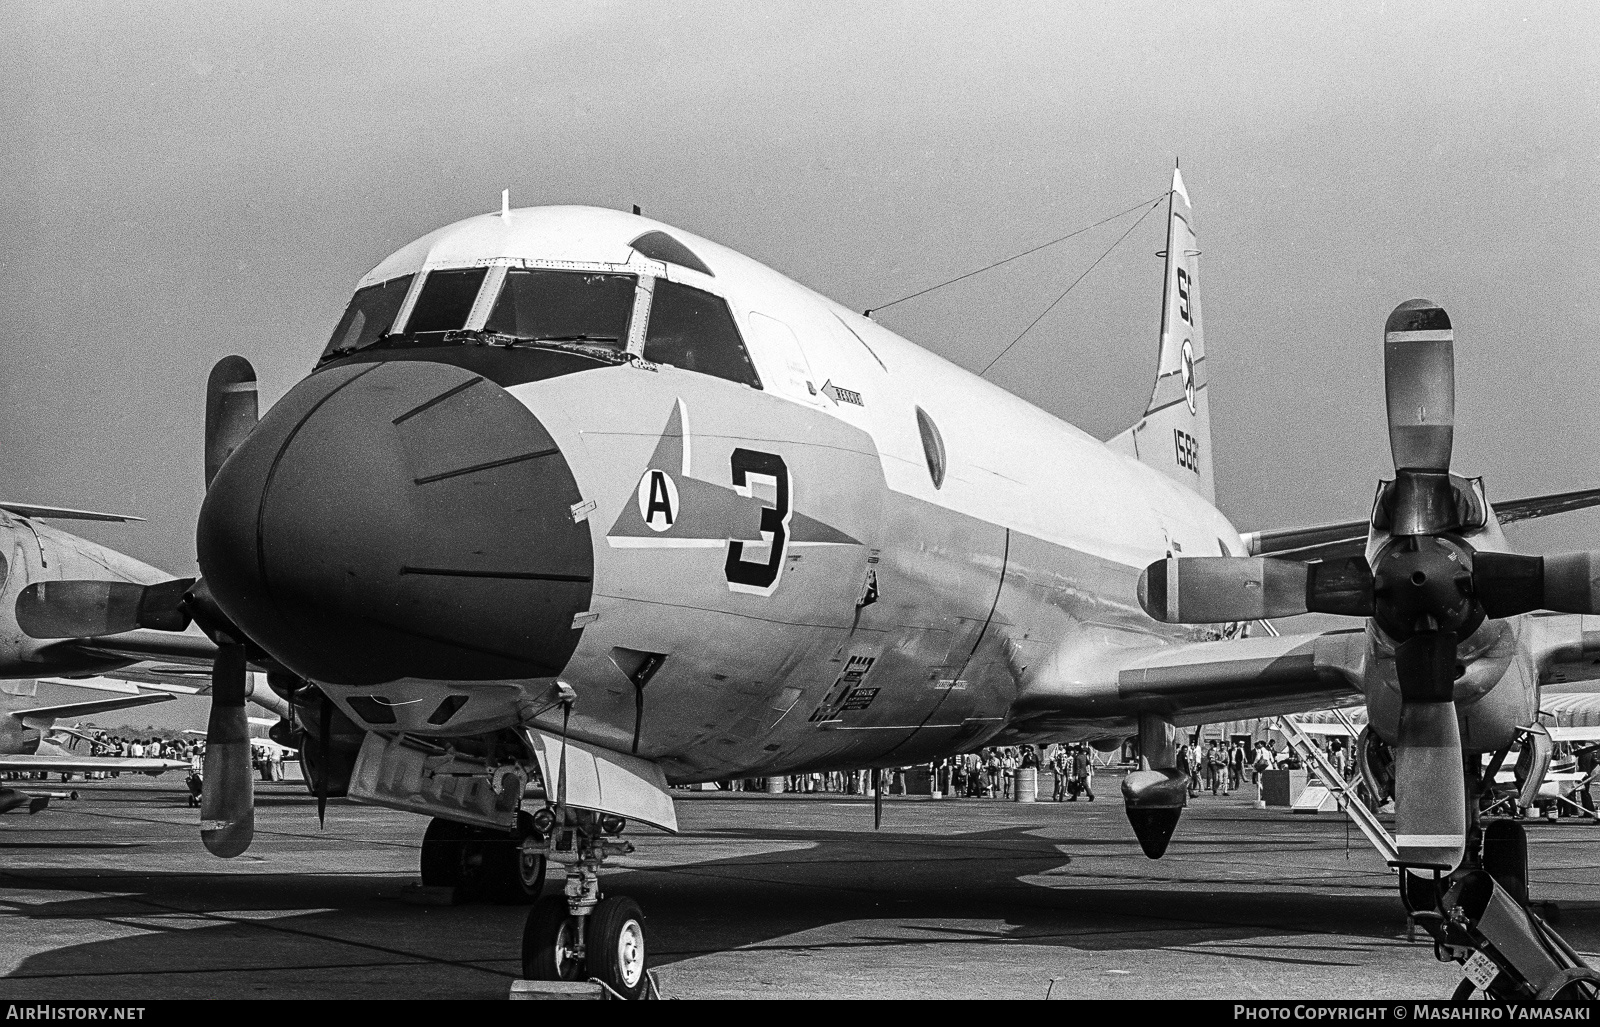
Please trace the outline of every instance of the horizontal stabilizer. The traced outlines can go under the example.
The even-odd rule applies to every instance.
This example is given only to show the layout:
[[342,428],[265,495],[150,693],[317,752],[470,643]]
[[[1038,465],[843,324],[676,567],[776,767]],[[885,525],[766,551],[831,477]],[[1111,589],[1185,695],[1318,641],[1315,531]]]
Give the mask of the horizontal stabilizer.
[[0,509],[22,517],[35,517],[76,520],[122,522],[142,522],[144,518],[134,516],[85,510],[31,504],[0,501]]

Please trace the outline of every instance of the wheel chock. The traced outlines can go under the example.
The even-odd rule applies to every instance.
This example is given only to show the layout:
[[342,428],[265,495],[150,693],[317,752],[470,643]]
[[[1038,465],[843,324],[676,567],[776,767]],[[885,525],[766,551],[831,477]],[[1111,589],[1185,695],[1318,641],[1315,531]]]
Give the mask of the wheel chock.
[[596,981],[548,981],[517,979],[512,982],[509,995],[509,1000],[605,1000],[609,997],[604,986]]

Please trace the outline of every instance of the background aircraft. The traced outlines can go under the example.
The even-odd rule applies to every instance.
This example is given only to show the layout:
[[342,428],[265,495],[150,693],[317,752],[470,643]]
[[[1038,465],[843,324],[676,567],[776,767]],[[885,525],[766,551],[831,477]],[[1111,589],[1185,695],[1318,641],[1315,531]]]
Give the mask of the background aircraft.
[[[1452,325],[1438,306],[1413,300],[1391,314],[1384,347],[1396,481],[1382,484],[1371,521],[1241,535],[1214,506],[1209,396],[1193,217],[1181,175],[1170,188],[1157,377],[1143,418],[1106,445],[735,252],[650,219],[590,207],[508,209],[443,228],[399,250],[365,275],[315,369],[256,424],[252,370],[236,357],[214,368],[207,398],[207,493],[196,536],[202,578],[183,587],[52,583],[18,597],[27,633],[120,652],[117,636],[195,621],[217,642],[202,838],[220,856],[243,852],[253,830],[242,696],[249,661],[306,716],[306,752],[317,789],[434,815],[423,866],[462,840],[440,826],[460,823],[516,845],[501,871],[536,894],[546,858],[568,865],[566,895],[536,904],[524,939],[525,972],[550,979],[590,973],[628,995],[644,988],[643,916],[628,898],[600,895],[599,871],[629,819],[675,828],[669,783],[918,762],[998,743],[1139,738],[1145,764],[1122,787],[1130,822],[1149,856],[1163,853],[1187,796],[1174,756],[1184,724],[1302,710],[1365,696],[1379,740],[1394,748],[1402,863],[1447,871],[1480,858],[1468,819],[1462,753],[1504,750],[1537,710],[1538,682],[1552,664],[1600,649],[1600,625],[1578,616],[1528,616],[1542,607],[1593,614],[1596,596],[1585,555],[1547,562],[1508,555],[1483,484],[1449,475],[1453,398]],[[1366,628],[1247,637],[1246,625],[1309,610],[1368,617]],[[1593,492],[1510,503],[1524,517],[1594,503]]]
[[[77,754],[50,740],[58,721],[169,701],[171,695],[147,693],[40,706],[34,698],[37,681],[0,681],[0,773],[77,773],[99,771],[156,774],[189,766],[185,762],[160,759],[104,757]],[[32,795],[21,789],[0,785],[0,814],[27,804],[30,812],[38,812],[48,806],[48,797]]]

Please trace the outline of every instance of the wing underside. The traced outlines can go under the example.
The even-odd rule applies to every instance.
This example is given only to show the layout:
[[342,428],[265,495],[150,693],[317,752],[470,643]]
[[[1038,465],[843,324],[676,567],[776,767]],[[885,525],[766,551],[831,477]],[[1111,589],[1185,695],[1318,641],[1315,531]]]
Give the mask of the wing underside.
[[1182,644],[1128,652],[1096,683],[1034,681],[1025,687],[1014,709],[1011,731],[1020,738],[1065,732],[1077,734],[1086,723],[1123,731],[1142,714],[1159,714],[1181,725],[1287,714],[1359,702],[1370,644],[1363,629],[1351,629],[1324,633],[1261,637]]

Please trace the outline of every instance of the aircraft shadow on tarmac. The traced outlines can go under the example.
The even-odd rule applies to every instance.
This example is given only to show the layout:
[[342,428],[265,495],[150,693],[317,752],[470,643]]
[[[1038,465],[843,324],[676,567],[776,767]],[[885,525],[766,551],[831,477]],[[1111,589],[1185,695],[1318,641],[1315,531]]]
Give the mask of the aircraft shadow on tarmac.
[[[756,848],[756,853],[623,870],[610,877],[612,889],[638,899],[650,918],[653,961],[658,966],[741,948],[830,953],[955,942],[1061,947],[1094,951],[1163,949],[1206,942],[1225,945],[1233,958],[1267,964],[1351,965],[1358,949],[1397,943],[1405,924],[1392,888],[1370,874],[1330,875],[1327,866],[1285,864],[1285,853],[1322,842],[1280,836],[1259,844],[1250,836],[1264,824],[1217,820],[1176,844],[1170,862],[1146,862],[1130,840],[1081,837],[1068,825],[1042,833],[1035,824],[962,834],[803,827],[690,831],[682,837],[699,845]],[[142,933],[36,952],[14,965],[12,981],[68,978],[92,992],[94,981],[163,967],[215,973],[428,965],[447,973],[429,987],[462,993],[503,994],[504,980],[518,975],[517,950],[525,909],[491,906],[417,907],[395,901],[404,879],[394,874],[232,872],[224,865],[204,873],[135,873],[108,865],[79,869],[16,866],[3,873],[10,887],[33,890],[28,901],[10,906],[16,921],[93,920],[120,934],[133,925]],[[1563,925],[1574,945],[1591,951],[1600,937],[1584,916]],[[1285,949],[1264,939],[1326,934],[1330,943]],[[667,856],[664,840],[644,834],[644,852]],[[59,901],[39,901],[38,892],[62,891]],[[1260,870],[1238,872],[1255,858]]]

